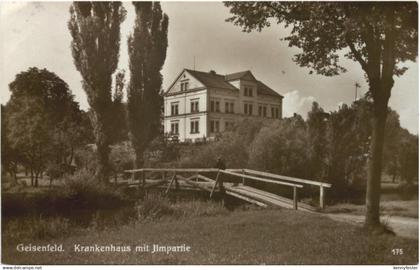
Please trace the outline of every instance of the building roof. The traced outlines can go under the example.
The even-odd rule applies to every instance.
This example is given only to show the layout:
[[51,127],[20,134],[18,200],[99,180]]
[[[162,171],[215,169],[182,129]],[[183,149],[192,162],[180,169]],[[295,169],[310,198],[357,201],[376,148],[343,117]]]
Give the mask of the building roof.
[[284,97],[260,81],[256,79],[253,75],[250,70],[230,74],[224,75],[217,74],[215,71],[206,72],[198,71],[188,69],[184,69],[204,85],[207,87],[216,88],[221,88],[234,90],[238,90],[236,87],[229,83],[229,81],[237,80],[242,79],[257,82],[257,94],[264,95],[274,96],[279,97]]
[[222,88],[236,90],[238,89],[231,84],[226,81],[224,76],[216,73],[213,71],[209,72],[205,72],[197,71],[186,69],[189,73],[207,87],[218,88]]
[[225,80],[229,81],[241,79],[246,78],[252,80],[256,80],[255,78],[249,70],[246,71],[238,72],[230,74],[225,75]]
[[257,94],[267,95],[274,96],[278,96],[283,97],[283,96],[279,94],[275,91],[260,81],[257,81]]

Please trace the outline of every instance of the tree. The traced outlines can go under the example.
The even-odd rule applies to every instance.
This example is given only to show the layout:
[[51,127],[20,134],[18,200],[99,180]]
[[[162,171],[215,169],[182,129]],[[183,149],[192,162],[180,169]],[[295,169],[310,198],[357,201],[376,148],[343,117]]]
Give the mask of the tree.
[[20,162],[29,167],[31,171],[31,184],[38,185],[38,177],[45,170],[46,166],[49,162],[66,162],[70,152],[68,149],[73,147],[82,140],[76,133],[80,124],[81,114],[78,105],[73,99],[74,98],[65,82],[55,74],[45,69],[29,68],[28,71],[17,74],[15,80],[9,84],[11,93],[11,97],[6,106],[5,124],[6,138],[4,148],[10,147],[19,153],[20,158]]
[[402,181],[407,185],[412,186],[414,181],[417,180],[418,182],[418,164],[419,166],[418,157],[418,136],[415,136],[408,133],[406,129],[402,131],[403,135],[400,142],[399,159],[398,163]]
[[162,12],[159,2],[133,2],[136,12],[136,17],[134,29],[128,40],[129,66],[131,74],[128,89],[128,100],[127,104],[130,135],[131,140],[136,153],[136,166],[139,167],[143,165],[143,153],[147,146],[152,140],[159,133],[162,102],[162,98],[160,94],[162,81],[162,76],[160,72],[166,58],[167,40],[168,19],[167,15]]
[[68,25],[72,38],[71,47],[75,66],[80,73],[83,79],[83,87],[87,95],[89,104],[91,108],[91,120],[94,131],[98,164],[95,176],[99,181],[107,183],[109,174],[109,150],[111,128],[112,100],[111,88],[112,82],[112,75],[115,71],[117,67],[119,56],[120,34],[120,26],[126,16],[126,11],[120,2],[115,1],[113,2],[73,2],[70,8],[70,18]]
[[112,144],[121,142],[128,139],[126,104],[123,101],[125,82],[126,84],[125,75],[125,70],[120,70],[122,71],[117,72],[115,76],[115,80],[113,96],[112,112],[113,110],[112,119],[112,131],[110,140]]
[[307,134],[307,125],[300,115],[295,114],[293,117],[285,118],[280,121],[273,121],[270,126],[264,127],[257,134],[250,147],[249,162],[251,167],[290,176],[308,178],[310,171],[309,167]]
[[384,144],[384,156],[383,160],[384,164],[384,168],[392,177],[392,181],[395,182],[397,177],[398,177],[400,172],[398,163],[399,159],[399,155],[401,147],[400,143],[402,138],[402,130],[400,125],[399,116],[397,112],[390,109],[388,113],[386,124]]
[[13,180],[13,184],[17,184],[17,173],[18,165],[22,160],[18,150],[13,147],[12,146],[8,138],[10,137],[8,128],[6,124],[7,114],[6,107],[3,105],[1,105],[1,155],[2,173],[9,173]]
[[327,134],[327,122],[330,114],[324,112],[317,102],[313,102],[311,111],[308,112],[307,126],[308,126],[309,153],[309,155],[311,162],[311,177],[317,180],[322,180],[326,175],[326,170],[327,140],[326,136]]
[[359,63],[365,73],[369,88],[369,93],[373,100],[372,130],[366,199],[366,212],[365,225],[371,229],[380,226],[379,212],[380,192],[380,185],[385,124],[387,115],[388,103],[394,82],[394,76],[402,76],[407,68],[402,66],[403,61],[415,61],[417,57],[417,38],[418,34],[417,23],[417,3],[413,2],[362,2],[358,3],[352,2],[341,3],[333,2],[324,3],[318,2],[307,2],[303,3],[291,2],[225,2],[233,16],[227,20],[241,26],[247,32],[256,29],[260,31],[265,27],[270,26],[273,21],[292,27],[290,35],[285,38],[289,45],[300,48],[302,52],[296,55],[293,60],[301,66],[307,67],[321,75],[332,76],[347,71],[340,63],[340,55],[346,50],[346,57]]

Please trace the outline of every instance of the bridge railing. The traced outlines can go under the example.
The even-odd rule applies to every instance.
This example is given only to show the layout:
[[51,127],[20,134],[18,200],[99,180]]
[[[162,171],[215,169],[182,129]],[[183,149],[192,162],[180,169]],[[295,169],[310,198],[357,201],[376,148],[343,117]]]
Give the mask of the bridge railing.
[[223,174],[240,177],[243,179],[243,184],[245,184],[245,178],[253,181],[270,183],[279,185],[288,186],[293,188],[293,208],[297,210],[298,204],[298,188],[303,188],[303,185],[299,183],[293,183],[271,179],[267,179],[267,176],[261,177],[245,174],[245,169],[241,169],[241,173],[234,172],[237,170],[223,170],[215,168],[141,168],[139,169],[125,170],[126,173],[131,173],[133,182],[134,182],[136,174],[141,173],[141,181],[138,183],[145,187],[146,177],[147,172],[162,172],[162,180],[166,181],[166,174],[172,172],[174,173],[167,190],[168,191],[174,181],[177,185],[177,173],[182,173],[189,172],[198,174],[204,172],[213,172],[217,173],[214,185],[211,191],[210,196],[212,196],[220,180],[220,174]]
[[255,170],[247,169],[229,169],[229,171],[234,172],[240,172],[244,174],[254,175],[259,176],[268,177],[268,178],[281,180],[310,185],[317,186],[319,186],[319,205],[322,210],[325,206],[325,188],[331,188],[332,185],[328,183],[317,181],[305,179],[286,176],[265,172]]
[[297,188],[303,188],[303,185],[299,184],[281,181],[268,179],[266,178],[259,177],[243,174],[245,173],[238,173],[234,172],[231,170],[220,170],[221,173],[228,175],[242,177],[242,183],[245,184],[245,179],[248,179],[260,182],[264,182],[269,183],[281,185],[288,186],[293,188],[293,208],[296,209],[298,208],[298,195]]

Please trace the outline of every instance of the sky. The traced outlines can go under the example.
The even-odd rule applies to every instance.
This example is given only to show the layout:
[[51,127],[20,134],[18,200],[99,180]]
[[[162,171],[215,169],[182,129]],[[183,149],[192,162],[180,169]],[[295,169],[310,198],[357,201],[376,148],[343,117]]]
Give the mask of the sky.
[[[249,70],[260,80],[284,96],[283,113],[286,117],[298,113],[305,117],[311,106],[313,101],[317,101],[325,111],[334,111],[343,103],[351,104],[355,97],[355,83],[362,85],[358,92],[360,98],[367,90],[367,84],[359,64],[346,59],[342,62],[348,71],[340,76],[328,77],[309,73],[309,69],[300,67],[292,61],[293,55],[300,51],[296,48],[290,48],[281,38],[287,36],[290,30],[275,24],[261,32],[244,33],[241,28],[225,21],[230,16],[229,9],[219,2],[162,2],[162,8],[169,17],[168,42],[167,57],[162,71],[164,90],[172,83],[183,68],[194,69],[202,71],[215,70],[219,75]],[[81,84],[81,76],[74,66],[70,48],[71,37],[67,28],[70,2],[1,2],[0,8],[0,103],[5,104],[10,98],[8,84],[14,80],[16,74],[26,70],[30,67],[46,68],[55,73],[67,83],[82,109],[88,109],[87,99]],[[418,80],[418,63],[405,63],[409,69],[402,77],[396,78],[389,105],[400,114],[401,125],[412,133],[418,134],[419,113]],[[128,14],[121,28],[121,40],[119,68],[128,71],[127,37],[132,30],[135,16],[133,7],[130,2],[123,2]]]

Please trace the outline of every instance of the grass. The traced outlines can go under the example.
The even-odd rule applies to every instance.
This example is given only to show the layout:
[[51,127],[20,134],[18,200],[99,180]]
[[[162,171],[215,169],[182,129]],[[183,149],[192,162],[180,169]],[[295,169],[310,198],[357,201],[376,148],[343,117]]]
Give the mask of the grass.
[[[16,252],[16,245],[22,241],[3,241],[2,262],[10,264],[393,264],[418,264],[418,241],[387,235],[372,235],[353,225],[335,221],[317,214],[298,212],[291,210],[268,210],[233,211],[223,215],[204,216],[161,220],[157,222],[138,222],[101,231],[89,230],[73,235],[52,240],[34,240],[23,243],[42,244],[62,244],[66,252],[58,253]],[[184,244],[191,246],[191,252],[183,253],[134,253],[134,246],[143,244],[178,245]],[[89,245],[117,245],[132,246],[132,252],[122,253],[115,252],[95,253],[91,252],[83,253],[73,251],[74,244]],[[403,249],[403,255],[392,255],[392,249]]]
[[163,196],[158,193],[152,193],[145,200],[140,202],[136,207],[137,213],[137,221],[142,222],[155,222],[164,219],[179,219],[195,217],[199,217],[221,215],[226,215],[230,212],[225,208],[221,202],[217,203],[213,202],[194,199],[192,200],[185,200],[171,201],[166,197]]
[[[401,216],[403,217],[418,218],[418,200],[411,200],[407,201],[399,200],[394,201],[381,201],[380,210],[382,215]],[[358,205],[347,203],[342,203],[331,206],[324,210],[325,213],[346,213],[358,215],[365,215],[365,205]]]

